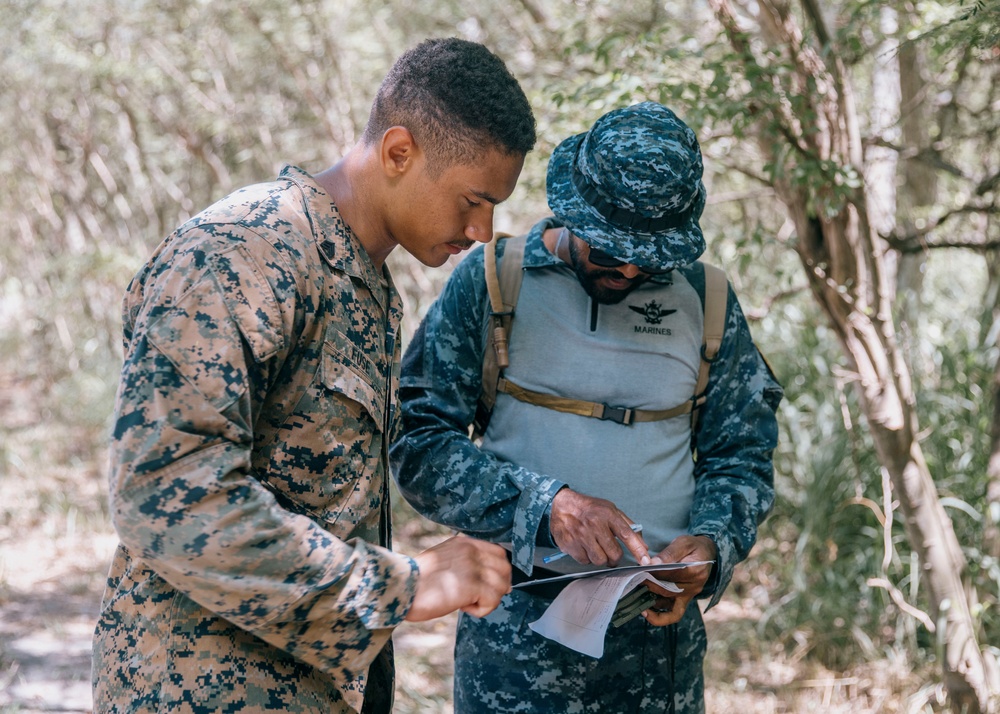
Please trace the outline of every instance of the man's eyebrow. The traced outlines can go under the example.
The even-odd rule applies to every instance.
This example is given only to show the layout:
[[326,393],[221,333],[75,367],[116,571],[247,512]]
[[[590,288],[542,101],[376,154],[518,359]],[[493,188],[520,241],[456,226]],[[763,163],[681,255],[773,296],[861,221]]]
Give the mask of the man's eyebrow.
[[495,205],[502,203],[502,199],[498,199],[489,193],[484,191],[480,191],[472,190],[471,192],[476,196],[491,203]]

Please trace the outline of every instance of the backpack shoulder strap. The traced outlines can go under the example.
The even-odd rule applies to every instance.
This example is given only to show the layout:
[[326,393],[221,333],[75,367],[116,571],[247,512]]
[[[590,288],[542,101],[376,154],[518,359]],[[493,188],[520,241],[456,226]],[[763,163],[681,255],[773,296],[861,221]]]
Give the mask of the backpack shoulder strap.
[[[473,426],[473,436],[481,436],[487,426],[495,401],[501,371],[509,366],[508,344],[523,273],[523,260],[527,236],[512,237],[506,234],[497,234],[494,240],[484,247],[484,272],[490,304],[490,326],[483,360],[481,393]],[[497,243],[504,239],[503,268],[499,267],[496,253]]]
[[728,280],[723,270],[703,262],[705,284],[703,341],[700,367],[694,396],[691,423],[693,434],[697,425],[700,408],[707,400],[706,393],[711,365],[718,355],[724,332],[728,298]]

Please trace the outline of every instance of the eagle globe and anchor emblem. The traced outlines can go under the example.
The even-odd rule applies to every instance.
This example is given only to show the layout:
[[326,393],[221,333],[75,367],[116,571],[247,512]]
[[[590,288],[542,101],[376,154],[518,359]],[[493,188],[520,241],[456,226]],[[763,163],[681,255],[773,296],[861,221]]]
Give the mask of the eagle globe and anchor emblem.
[[676,309],[663,309],[660,304],[655,300],[647,303],[642,307],[628,305],[629,309],[644,316],[646,323],[651,324],[660,324],[663,317],[676,312]]

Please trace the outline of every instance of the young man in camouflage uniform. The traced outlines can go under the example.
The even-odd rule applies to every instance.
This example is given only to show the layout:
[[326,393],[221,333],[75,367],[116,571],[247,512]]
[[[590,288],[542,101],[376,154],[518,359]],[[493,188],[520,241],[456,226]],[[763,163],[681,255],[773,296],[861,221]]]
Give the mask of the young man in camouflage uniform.
[[386,442],[395,425],[401,301],[383,261],[398,243],[426,265],[437,266],[474,243],[490,241],[494,206],[509,196],[535,138],[533,117],[525,95],[499,59],[480,45],[457,40],[425,41],[399,58],[377,94],[363,138],[342,160],[316,176],[288,166],[275,181],[239,190],[187,222],[163,242],[129,286],[124,303],[125,360],[116,406],[112,444],[111,511],[120,538],[96,630],[93,673],[96,712],[314,712],[391,711],[392,685],[390,634],[404,620],[422,621],[459,609],[479,617],[491,611],[510,588],[510,567],[501,547],[461,536],[412,558],[390,551]]
[[[730,288],[720,351],[713,364],[694,435],[689,415],[628,424],[566,413],[500,393],[479,447],[467,437],[480,395],[489,310],[482,251],[476,250],[458,266],[406,352],[401,379],[402,418],[400,436],[390,453],[401,492],[427,517],[480,537],[511,542],[515,566],[530,573],[535,546],[558,547],[581,563],[610,564],[623,556],[620,540],[639,562],[715,561],[715,567],[695,566],[664,576],[684,588],[676,597],[653,585],[659,600],[640,617],[607,632],[603,658],[593,659],[540,636],[527,628],[552,602],[516,589],[483,620],[461,616],[456,647],[455,712],[700,712],[704,709],[702,665],[706,643],[697,596],[718,602],[737,563],[746,557],[773,502],[772,454],[777,435],[775,412],[782,393],[755,347],[734,292]],[[534,392],[644,410],[667,410],[690,399],[695,389],[703,330],[704,270],[696,260],[706,247],[698,222],[705,204],[701,153],[694,133],[665,106],[644,103],[605,114],[589,132],[562,141],[549,162],[547,195],[554,216],[537,223],[527,236],[522,283],[510,335],[508,382]],[[643,524],[642,536],[632,533],[631,523]]]

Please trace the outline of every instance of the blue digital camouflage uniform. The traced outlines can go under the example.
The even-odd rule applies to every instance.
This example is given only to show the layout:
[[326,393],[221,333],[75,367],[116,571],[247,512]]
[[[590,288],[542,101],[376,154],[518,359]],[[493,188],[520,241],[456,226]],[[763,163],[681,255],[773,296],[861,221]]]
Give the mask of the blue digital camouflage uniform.
[[[513,541],[513,563],[529,573],[535,545],[554,545],[546,523],[551,500],[564,483],[548,475],[533,472],[480,448],[467,437],[479,398],[489,310],[481,250],[475,250],[458,265],[412,341],[404,360],[401,381],[401,429],[390,453],[400,491],[423,515],[462,531],[497,542]],[[702,669],[705,638],[699,607],[691,606],[679,624],[658,629],[639,618],[606,635],[604,656],[596,661],[533,633],[526,624],[538,618],[551,601],[516,590],[487,618],[461,617],[456,648],[455,712],[702,712],[704,707]],[[775,411],[782,393],[754,346],[734,293],[730,290],[725,335],[709,380],[708,399],[698,423],[694,494],[687,531],[714,539],[719,558],[703,595],[714,605],[724,592],[736,564],[746,557],[756,538],[757,526],[773,505],[772,453],[777,437]],[[558,223],[548,218],[530,232],[524,260],[525,271],[567,268],[542,245],[541,233]],[[606,492],[589,494],[615,500],[615,477],[609,477]],[[695,284],[698,271],[687,265],[677,269]],[[559,370],[560,357],[553,353],[547,361]],[[516,310],[532,310],[521,295]],[[511,338],[513,348],[518,341],[516,319]],[[613,444],[593,444],[593,449],[615,449]],[[635,389],[643,389],[644,380],[637,376]]]
[[111,507],[121,542],[114,558],[95,636],[93,676],[95,712],[227,712],[232,711],[353,712],[378,700],[381,712],[391,707],[391,628],[401,622],[412,601],[418,573],[413,559],[389,551],[386,439],[393,421],[398,378],[400,299],[387,272],[380,275],[328,196],[304,171],[287,166],[276,181],[241,189],[198,215],[165,240],[130,284],[123,304],[125,359],[117,400],[111,450]]

